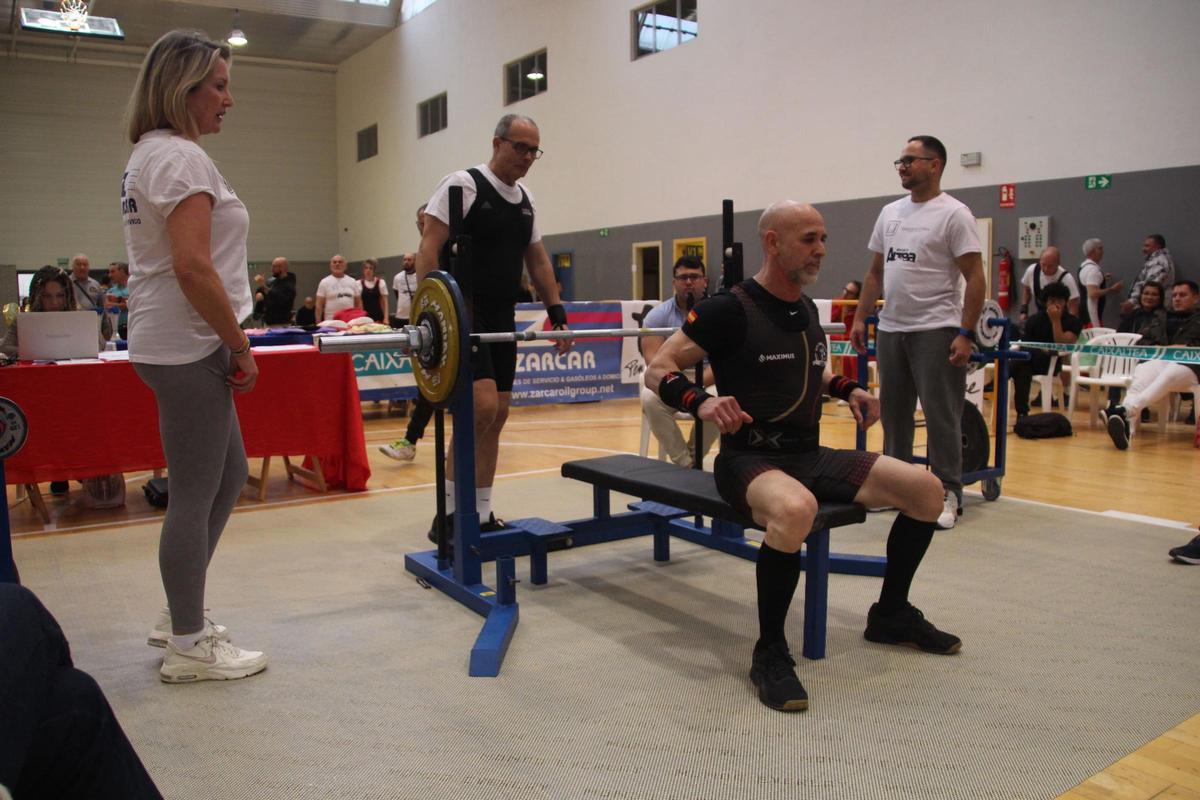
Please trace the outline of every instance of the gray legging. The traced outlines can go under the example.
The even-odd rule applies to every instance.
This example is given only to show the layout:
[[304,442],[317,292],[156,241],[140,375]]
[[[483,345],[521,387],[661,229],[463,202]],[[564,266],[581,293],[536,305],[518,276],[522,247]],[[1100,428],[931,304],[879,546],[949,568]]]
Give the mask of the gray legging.
[[960,504],[962,499],[962,455],[961,418],[965,394],[966,368],[954,367],[948,363],[950,346],[957,335],[957,327],[913,332],[878,332],[876,341],[880,391],[881,420],[884,430],[884,454],[906,461],[912,460],[916,401],[919,396],[926,421],[927,439],[927,454],[932,471],[942,482],[945,489],[954,492]]
[[159,558],[161,574],[176,636],[203,630],[206,569],[248,476],[248,466],[231,389],[225,384],[230,356],[225,346],[199,361],[181,365],[156,365],[133,363],[139,378],[154,392],[159,410],[159,428],[169,475],[169,503],[160,537]]

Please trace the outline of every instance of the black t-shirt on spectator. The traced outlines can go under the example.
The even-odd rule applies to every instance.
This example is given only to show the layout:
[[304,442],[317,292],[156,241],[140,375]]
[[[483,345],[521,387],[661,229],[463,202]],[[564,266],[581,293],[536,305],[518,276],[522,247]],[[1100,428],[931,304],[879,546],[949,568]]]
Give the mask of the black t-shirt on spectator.
[[[1023,338],[1027,341],[1036,342],[1054,342],[1053,324],[1047,313],[1040,310],[1026,321]],[[1051,356],[1053,351],[1041,350],[1031,350],[1031,364],[1034,374],[1046,374]],[[1079,318],[1071,314],[1064,309],[1061,320],[1063,332],[1073,332],[1078,336],[1082,330],[1082,324]],[[1056,367],[1055,375],[1062,369],[1062,359]]]

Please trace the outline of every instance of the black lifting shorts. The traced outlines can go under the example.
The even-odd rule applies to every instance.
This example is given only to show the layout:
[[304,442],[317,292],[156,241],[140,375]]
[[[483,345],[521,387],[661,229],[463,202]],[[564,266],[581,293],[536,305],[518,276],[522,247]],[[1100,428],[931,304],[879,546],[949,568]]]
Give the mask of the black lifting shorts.
[[[490,379],[495,381],[498,392],[511,392],[515,377],[517,354],[517,342],[479,343],[472,342],[470,360],[473,381]],[[502,308],[494,308],[479,304],[472,306],[471,333],[513,332],[515,328],[512,305]]]
[[746,500],[746,492],[751,482],[760,475],[771,470],[780,470],[805,486],[819,501],[852,502],[880,455],[874,452],[820,447],[815,450],[803,453],[775,453],[753,450],[720,451],[715,460],[714,475],[717,488],[721,498],[746,517],[752,519],[753,515]]

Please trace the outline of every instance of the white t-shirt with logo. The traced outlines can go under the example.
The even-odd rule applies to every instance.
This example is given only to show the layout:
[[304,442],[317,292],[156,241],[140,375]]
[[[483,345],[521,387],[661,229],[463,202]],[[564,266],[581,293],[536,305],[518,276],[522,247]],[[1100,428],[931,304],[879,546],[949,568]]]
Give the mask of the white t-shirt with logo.
[[[444,177],[429,200],[425,211],[449,226],[449,188],[455,185],[463,187],[463,219],[467,216],[476,198],[475,181],[467,170],[459,170]],[[542,237],[537,226],[536,207],[533,196],[527,187],[520,183],[510,186],[502,181],[484,164],[475,166],[496,190],[503,199],[513,204],[521,203],[523,188],[534,211],[534,220],[529,245],[538,242]]]
[[401,319],[409,319],[412,298],[418,288],[418,282],[415,271],[410,274],[402,269],[394,276],[392,287],[397,296],[395,316]]
[[883,255],[884,265],[883,287],[885,303],[879,315],[879,329],[891,332],[908,332],[960,326],[965,282],[954,260],[966,254],[982,252],[974,217],[964,204],[944,192],[925,202],[915,204],[908,195],[886,205],[880,213],[868,245],[869,250]]
[[193,363],[206,357],[222,346],[220,338],[184,296],[174,272],[166,220],[181,202],[194,194],[208,194],[213,200],[210,242],[211,259],[235,315],[240,321],[251,314],[253,306],[248,277],[246,243],[249,226],[248,212],[201,146],[169,129],[146,132],[133,148],[122,181],[121,201],[125,245],[129,262],[128,335],[130,360],[139,363],[170,365]]
[[325,298],[324,313],[324,320],[330,320],[340,311],[355,307],[355,298],[361,296],[362,284],[356,279],[344,274],[339,278],[331,274],[323,278],[319,283],[316,295]]

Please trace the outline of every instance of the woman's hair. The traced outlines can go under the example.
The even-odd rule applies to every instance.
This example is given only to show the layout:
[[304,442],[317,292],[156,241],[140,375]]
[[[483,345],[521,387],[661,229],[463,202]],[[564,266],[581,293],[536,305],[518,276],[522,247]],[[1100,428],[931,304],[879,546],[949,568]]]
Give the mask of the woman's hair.
[[62,286],[65,293],[66,299],[64,310],[75,310],[76,306],[70,278],[67,272],[58,267],[46,265],[37,270],[32,277],[26,311],[42,311],[42,295],[47,284],[57,282]]
[[[1165,306],[1165,293],[1163,285],[1159,281],[1148,280],[1143,284],[1141,292],[1148,288],[1155,288],[1158,292],[1159,301],[1156,308],[1160,308]],[[1140,306],[1141,293],[1140,291],[1138,300]]]
[[232,55],[229,45],[211,40],[201,31],[174,30],[164,35],[151,47],[142,64],[126,110],[126,127],[129,140],[135,144],[146,132],[158,129],[172,129],[191,139],[197,139],[199,131],[187,108],[187,95],[209,75],[218,58],[230,63]]

